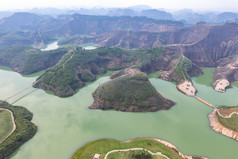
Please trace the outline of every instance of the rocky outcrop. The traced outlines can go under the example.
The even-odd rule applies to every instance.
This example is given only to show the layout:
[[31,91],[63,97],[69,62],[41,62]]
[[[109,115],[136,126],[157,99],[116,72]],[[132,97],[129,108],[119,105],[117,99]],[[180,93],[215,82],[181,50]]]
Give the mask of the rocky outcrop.
[[228,84],[224,87],[222,92],[225,92],[226,87],[231,87],[231,85],[230,84],[235,81],[238,81],[238,55],[233,55],[235,56],[231,56],[220,60],[219,59],[218,66],[214,72],[214,80],[213,85],[216,90],[217,90],[216,87],[219,82],[223,80],[223,81],[226,80]]
[[208,34],[211,27],[205,24],[201,23],[198,24],[190,27],[182,28],[183,29],[178,28],[174,30],[173,31],[169,30],[165,32],[153,31],[135,31],[131,30],[129,31],[116,31],[105,34],[87,37],[88,36],[82,37],[81,37],[80,41],[78,40],[71,41],[71,43],[83,43],[94,42],[98,44],[98,46],[115,47],[119,47],[129,49],[138,48],[136,49],[143,48],[148,48],[157,47],[162,45],[177,44],[194,44],[204,39],[207,35]]
[[171,32],[167,32],[161,33],[160,39],[163,39],[164,44],[194,44],[203,40],[207,36],[209,32],[212,27],[203,23],[197,23],[197,24],[192,26],[176,30]]
[[228,23],[226,24],[217,26],[213,26],[210,30],[208,34],[204,39],[199,42],[192,45],[186,46],[184,46],[184,55],[189,58],[192,62],[200,66],[207,67],[216,67],[218,64],[219,60],[234,55],[238,52],[238,24],[234,23]]
[[210,125],[212,129],[219,133],[224,135],[228,137],[238,141],[238,132],[236,132],[227,128],[220,123],[217,117],[217,110],[215,110],[211,113],[210,113],[208,117],[210,121]]
[[121,31],[121,32],[110,33],[105,36],[108,36],[104,38],[103,41],[99,42],[100,47],[101,46],[114,47],[119,47],[129,49],[138,48],[136,49],[143,48],[148,48],[157,47],[163,44],[160,38],[160,34],[159,33],[151,32],[134,32],[130,31],[124,32]]

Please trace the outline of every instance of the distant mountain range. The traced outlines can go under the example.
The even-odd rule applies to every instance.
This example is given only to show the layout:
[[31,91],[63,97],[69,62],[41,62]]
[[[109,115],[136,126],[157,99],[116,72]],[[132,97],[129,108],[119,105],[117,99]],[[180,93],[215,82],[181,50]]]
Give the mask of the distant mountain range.
[[[116,46],[130,49],[133,48],[142,48],[155,47],[162,44],[185,43],[193,43],[193,39],[200,40],[208,31],[207,27],[200,27],[206,25],[195,25],[189,29],[186,25],[187,23],[183,18],[188,19],[189,22],[194,23],[199,20],[220,23],[224,21],[234,21],[238,18],[238,14],[229,12],[221,13],[220,14],[214,13],[199,14],[189,10],[184,10],[173,14],[163,11],[154,9],[146,8],[146,6],[139,6],[139,7],[120,9],[98,9],[93,13],[106,13],[106,11],[110,11],[110,16],[104,15],[85,15],[76,13],[71,15],[66,14],[53,17],[49,15],[37,14],[25,12],[18,12],[4,18],[0,19],[0,46],[25,45],[35,44],[36,46],[43,45],[57,38],[64,37],[63,42],[61,39],[60,44],[81,44],[89,42],[97,43],[102,46]],[[74,12],[64,10],[52,9],[54,10],[46,9],[42,10],[38,9],[34,9],[35,12],[46,11],[54,13],[68,12]],[[78,11],[83,11],[86,13],[90,10],[82,9]],[[205,22],[200,22],[196,24],[205,24]],[[175,20],[181,18],[179,22]],[[132,14],[137,16],[128,16]]]
[[[208,24],[217,24],[224,23],[228,21],[233,21],[237,19],[238,19],[238,13],[230,12],[215,12],[211,11],[201,12],[196,12],[189,9],[186,9],[178,11],[166,11],[163,9],[153,9],[149,6],[144,5],[140,5],[138,6],[134,6],[126,8],[94,8],[88,9],[84,8],[71,10],[69,9],[46,8],[42,9],[36,8],[29,10],[23,11],[26,12],[41,15],[47,15],[51,16],[55,18],[60,15],[70,15],[75,14],[90,15],[117,16],[132,16],[130,17],[138,16],[142,16],[154,19],[161,20],[170,20],[183,21],[185,24],[190,25],[195,24],[198,22],[202,21],[207,23]],[[5,12],[0,12],[0,18],[7,17],[13,14],[15,12],[13,11],[3,11]]]
[[66,15],[62,15],[55,18],[48,15],[42,15],[30,13],[22,12],[18,12],[8,17],[2,18],[0,21],[0,45],[16,45],[45,44],[54,39],[51,37],[65,37],[69,37],[77,35],[84,35],[93,36],[97,35],[111,32],[124,31],[143,31],[158,32],[171,31],[185,26],[182,22],[169,20],[159,20],[145,17],[135,16],[137,17],[123,16],[119,16],[115,17],[109,16],[82,15],[80,14]]
[[[238,22],[227,22],[223,24],[215,25],[209,25],[204,22],[199,22],[194,25],[187,26],[181,21],[176,21],[177,18],[166,12],[148,8],[144,9],[135,9],[129,8],[125,10],[118,9],[113,13],[122,15],[133,13],[143,13],[144,16],[139,15],[133,16],[84,15],[76,13],[61,15],[54,17],[46,15],[22,12],[18,12],[11,15],[0,20],[0,49],[0,58],[2,65],[11,66],[14,70],[25,74],[36,72],[54,65],[51,73],[44,75],[45,82],[42,83],[41,88],[55,91],[58,96],[68,96],[74,94],[76,89],[84,85],[81,81],[91,81],[95,80],[95,75],[103,74],[103,68],[111,69],[113,63],[116,69],[136,66],[146,73],[161,71],[161,78],[165,80],[172,81],[179,83],[184,80],[182,72],[186,72],[187,78],[203,73],[200,67],[220,67],[215,72],[214,80],[227,79],[229,82],[238,81],[238,66],[236,61],[238,60]],[[215,21],[231,21],[236,20],[236,13],[206,13],[211,16],[202,16],[189,10],[185,10],[175,14],[187,15],[185,16],[194,15],[190,22],[194,19],[204,18]],[[49,78],[54,75],[54,79],[59,79],[55,75],[61,75],[61,71],[64,70],[64,63],[70,64],[69,70],[74,71],[77,67],[77,71],[69,74],[73,75],[66,87],[62,86],[62,82],[58,81],[59,87],[52,87],[52,83],[47,83]],[[65,46],[66,51],[62,50],[56,50],[56,52],[51,52],[52,56],[45,58],[48,53],[43,54],[39,49],[44,45],[57,39],[59,45],[70,44]],[[80,44],[95,43],[103,49],[101,50],[91,51],[77,50]],[[55,65],[59,61],[56,60],[48,65],[52,58],[57,55],[58,60],[67,53],[70,46],[72,51],[76,50],[75,58],[69,54],[63,58],[61,65]],[[81,65],[81,62],[86,62],[85,58],[89,60],[86,65]],[[39,62],[37,67],[31,67],[36,61]],[[161,51],[153,49],[157,47],[165,48]],[[94,56],[87,57],[88,53],[95,53]],[[75,61],[76,57],[81,61],[79,64]],[[79,78],[77,82],[75,84],[75,77]],[[69,77],[67,72],[65,72],[65,77]],[[178,67],[184,64],[184,68]],[[211,17],[216,15],[217,19]],[[102,66],[103,62],[107,67]],[[119,59],[117,54],[121,54]],[[109,57],[108,53],[112,53]],[[55,73],[58,69],[59,73]],[[51,81],[55,84],[55,80]],[[119,49],[114,47],[124,48]],[[155,54],[160,52],[162,54]]]

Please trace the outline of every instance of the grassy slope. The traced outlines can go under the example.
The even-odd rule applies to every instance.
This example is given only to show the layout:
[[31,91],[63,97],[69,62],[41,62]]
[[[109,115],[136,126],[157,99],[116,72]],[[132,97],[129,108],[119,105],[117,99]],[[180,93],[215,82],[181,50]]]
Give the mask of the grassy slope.
[[9,112],[6,110],[0,108],[0,123],[1,127],[0,132],[0,141],[1,141],[12,131],[13,127],[13,125],[10,112]]
[[0,144],[0,159],[5,158],[12,154],[16,149],[31,138],[35,135],[37,131],[37,127],[31,122],[30,122],[32,118],[33,114],[26,109],[26,108],[18,106],[14,106],[10,105],[7,103],[0,103],[0,108],[4,108],[8,109],[13,112],[14,118],[15,118],[16,130],[5,140]]
[[[127,99],[123,99],[126,97],[130,100],[135,97],[141,102],[145,100],[148,96],[153,95],[154,95],[150,88],[148,88],[148,81],[146,76],[144,75],[139,75],[139,74],[133,77],[129,76],[118,78],[112,81],[109,81],[108,84],[103,85],[101,91],[100,90],[96,91],[96,94],[105,100],[110,101],[117,101],[121,102]],[[140,93],[144,92],[143,93],[143,94]]]
[[154,103],[149,103],[152,102],[147,100],[151,97],[154,98],[156,102],[156,105],[166,107],[166,106],[163,99],[159,97],[157,92],[148,80],[147,76],[143,73],[140,73],[133,76],[130,76],[120,77],[108,82],[101,87],[101,88],[96,90],[95,94],[101,98],[107,101],[123,103],[125,103],[125,105],[132,106],[134,105],[143,107],[147,107],[154,106]]
[[104,158],[105,154],[110,151],[112,150],[119,149],[138,148],[144,148],[153,152],[160,152],[165,155],[172,159],[181,159],[183,158],[179,156],[178,153],[164,145],[152,139],[137,139],[133,140],[130,142],[122,142],[110,139],[105,139],[101,140],[98,140],[87,144],[82,147],[73,155],[72,159],[80,159],[93,158],[94,154],[97,153],[101,155],[100,158]]
[[[178,84],[186,80],[191,80],[187,73],[187,71],[191,66],[192,68],[192,64],[190,60],[185,57],[183,58],[184,57],[179,57],[179,62],[174,69],[174,72],[176,72],[178,76],[178,77],[172,80],[173,81],[177,83]],[[185,75],[185,79],[184,77]]]
[[220,123],[226,127],[237,132],[238,132],[238,115],[236,114],[234,114],[230,117],[232,118],[224,118],[219,115],[216,113],[217,116]]
[[118,152],[110,153],[112,154],[108,155],[108,159],[138,159],[136,158],[141,159],[166,159],[165,157],[159,156],[155,156],[155,155],[153,156],[147,152],[145,151],[129,151],[127,152]]

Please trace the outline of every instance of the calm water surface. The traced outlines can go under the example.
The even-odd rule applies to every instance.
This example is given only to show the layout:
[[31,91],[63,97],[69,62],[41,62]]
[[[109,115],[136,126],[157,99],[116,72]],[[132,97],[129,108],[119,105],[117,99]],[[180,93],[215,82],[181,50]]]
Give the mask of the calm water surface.
[[[171,83],[157,79],[149,79],[155,88],[165,97],[175,101],[176,105],[171,110],[151,113],[134,113],[110,111],[90,110],[87,108],[93,101],[91,94],[98,86],[104,82],[109,80],[109,77],[102,77],[95,82],[81,89],[77,94],[72,97],[66,98],[61,98],[48,94],[42,90],[32,88],[25,92],[26,96],[21,99],[17,97],[9,101],[10,103],[15,102],[14,105],[22,105],[34,113],[33,121],[38,127],[38,131],[34,138],[29,141],[19,148],[17,152],[12,155],[10,159],[65,159],[70,158],[75,151],[81,146],[88,142],[102,138],[112,138],[120,140],[126,140],[138,137],[154,137],[166,140],[177,146],[180,151],[187,155],[197,155],[209,157],[211,159],[238,159],[238,142],[217,133],[209,127],[209,121],[207,116],[213,109],[203,104],[191,97],[188,97],[177,91],[175,85]],[[215,92],[212,87],[202,84],[198,84],[201,77],[194,79],[194,83],[198,91],[198,96],[214,105],[238,105],[238,88],[229,89],[225,94]],[[0,70],[0,98],[3,99],[17,92],[30,85],[35,81],[36,77],[23,77],[17,73]]]

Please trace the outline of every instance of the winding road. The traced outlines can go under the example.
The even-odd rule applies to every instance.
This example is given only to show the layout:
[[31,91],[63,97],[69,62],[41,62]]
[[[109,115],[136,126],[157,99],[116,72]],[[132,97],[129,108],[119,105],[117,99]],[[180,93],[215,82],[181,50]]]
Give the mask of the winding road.
[[215,110],[221,117],[226,118],[232,118],[230,117],[234,114],[237,114],[238,116],[238,112],[233,112],[227,116],[223,116],[219,111],[220,110],[215,109]]
[[[186,77],[182,68],[182,66],[183,62],[185,58],[182,54],[182,59],[180,63],[180,69],[182,73],[184,80],[185,82],[187,80]],[[181,47],[181,49],[182,49],[182,48]]]
[[133,151],[137,151],[142,150],[143,152],[143,150],[149,153],[154,156],[157,155],[157,156],[161,156],[167,159],[170,159],[168,157],[164,155],[160,152],[158,152],[154,153],[146,149],[142,148],[132,148],[128,149],[124,149],[118,150],[113,150],[109,152],[105,155],[104,159],[107,159],[108,155],[114,152],[124,152]]
[[1,141],[0,140],[0,144],[5,140],[15,131],[16,127],[16,126],[13,113],[11,113],[13,112],[7,109],[1,108],[0,109],[1,109],[5,110],[9,112],[10,112],[13,125],[13,128],[11,132]]

